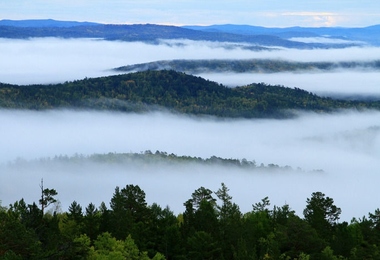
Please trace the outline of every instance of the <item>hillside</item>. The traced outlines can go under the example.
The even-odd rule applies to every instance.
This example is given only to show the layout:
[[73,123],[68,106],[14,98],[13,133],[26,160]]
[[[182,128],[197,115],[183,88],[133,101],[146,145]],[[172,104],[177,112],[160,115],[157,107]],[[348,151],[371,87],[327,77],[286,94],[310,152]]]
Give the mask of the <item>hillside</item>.
[[354,61],[350,62],[297,62],[280,60],[262,59],[247,59],[231,60],[216,59],[212,60],[165,60],[139,64],[130,65],[121,67],[114,69],[117,71],[129,72],[133,71],[158,70],[165,69],[170,70],[174,70],[191,74],[214,72],[233,72],[242,73],[249,72],[256,73],[261,72],[268,73],[297,71],[308,71],[317,70],[328,71],[336,69],[365,69],[380,70],[380,61],[376,61],[358,62]]
[[347,108],[362,109],[367,108],[380,109],[380,101],[372,102],[363,102],[336,100],[321,97],[303,90],[269,85],[263,83],[234,88],[230,88],[201,78],[174,71],[148,71],[142,72],[98,78],[86,79],[54,85],[37,85],[21,86],[5,84],[0,84],[0,107],[10,109],[55,109],[59,108],[80,109],[95,109],[131,112],[140,112],[163,109],[174,112],[198,115],[210,115],[220,117],[235,117],[256,118],[260,117],[281,118],[294,116],[296,111],[300,110],[304,111],[327,112]]

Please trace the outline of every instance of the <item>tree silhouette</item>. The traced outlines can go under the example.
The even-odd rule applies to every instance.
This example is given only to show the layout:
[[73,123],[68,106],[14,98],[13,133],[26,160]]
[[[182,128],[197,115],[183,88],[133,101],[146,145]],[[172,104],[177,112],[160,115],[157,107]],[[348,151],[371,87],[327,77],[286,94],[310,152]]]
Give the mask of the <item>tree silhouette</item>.
[[41,206],[42,214],[44,214],[44,209],[50,205],[51,204],[56,202],[57,200],[53,197],[56,196],[58,194],[56,190],[54,189],[47,189],[49,188],[44,189],[43,184],[43,179],[41,179],[41,185],[40,183],[41,193],[41,200],[40,198],[39,203]]

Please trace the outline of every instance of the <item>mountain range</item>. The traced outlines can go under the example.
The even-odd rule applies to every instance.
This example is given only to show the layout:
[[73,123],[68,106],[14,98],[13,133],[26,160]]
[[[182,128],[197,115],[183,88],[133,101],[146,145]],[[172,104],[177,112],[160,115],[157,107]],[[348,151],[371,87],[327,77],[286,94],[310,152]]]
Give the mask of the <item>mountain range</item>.
[[335,27],[298,27],[276,28],[270,28],[257,26],[225,24],[227,25],[196,26],[183,26],[185,28],[207,32],[215,32],[232,33],[244,35],[251,35],[258,34],[278,36],[285,39],[300,38],[323,38],[333,40],[341,40],[357,42],[364,42],[368,44],[379,45],[380,43],[380,25],[375,25],[367,27],[359,28]]
[[380,25],[376,25],[368,27],[360,28],[322,27],[318,28],[304,27],[274,28],[270,28],[246,25],[231,25],[193,26],[172,26],[152,24],[138,24],[128,25],[104,24],[88,22],[65,21],[47,20],[0,20],[0,37],[5,38],[16,38],[51,37],[74,38],[101,38],[106,40],[139,41],[154,43],[158,43],[163,39],[173,39],[180,40],[184,39],[195,40],[240,43],[248,44],[253,48],[261,49],[264,48],[275,48],[279,47],[304,49],[319,48],[340,48],[354,46],[372,45],[376,46],[380,46]]

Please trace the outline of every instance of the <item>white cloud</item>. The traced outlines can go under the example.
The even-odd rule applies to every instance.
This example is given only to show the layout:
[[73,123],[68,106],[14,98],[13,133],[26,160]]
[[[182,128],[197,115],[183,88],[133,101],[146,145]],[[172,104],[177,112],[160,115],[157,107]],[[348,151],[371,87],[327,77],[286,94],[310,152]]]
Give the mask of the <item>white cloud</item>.
[[[313,191],[322,191],[335,200],[337,205],[342,207],[344,220],[365,215],[378,207],[376,194],[377,190],[380,148],[379,112],[359,113],[347,113],[327,115],[303,114],[299,119],[285,120],[225,120],[201,119],[158,113],[144,115],[92,112],[52,111],[48,112],[0,111],[0,147],[7,147],[6,151],[2,150],[0,156],[3,162],[20,157],[27,159],[59,155],[87,154],[115,152],[137,152],[149,150],[201,157],[205,158],[213,155],[225,158],[244,158],[266,164],[273,163],[285,166],[300,167],[305,170],[324,169],[325,173],[291,173],[287,172],[269,173],[247,172],[230,168],[186,167],[124,166],[120,167],[108,165],[63,165],[52,168],[37,164],[26,167],[12,168],[0,166],[3,173],[0,177],[0,197],[5,205],[23,197],[29,202],[38,200],[38,186],[40,179],[44,178],[47,187],[57,189],[64,211],[74,199],[83,205],[93,202],[98,205],[102,201],[109,202],[115,187],[130,184],[140,185],[146,192],[149,203],[157,202],[164,207],[167,202],[177,213],[184,210],[182,205],[196,188],[203,186],[216,190],[223,181],[230,189],[235,201],[241,206],[243,211],[249,211],[252,204],[268,196],[274,204],[280,206],[288,202],[301,216],[307,198]],[[18,189],[13,188],[16,182]],[[364,197],[367,203],[362,203]]]
[[[151,167],[147,166],[146,170],[92,166],[85,167],[67,166],[52,169],[34,168],[12,169],[0,165],[0,198],[5,205],[23,197],[29,202],[38,200],[38,183],[43,176],[48,188],[57,188],[64,211],[74,199],[84,206],[91,201],[98,205],[102,200],[108,203],[116,185],[138,184],[145,190],[150,203],[156,201],[163,206],[167,203],[178,212],[184,211],[182,205],[196,188],[203,186],[216,190],[222,181],[230,188],[236,202],[246,211],[251,210],[251,205],[267,195],[274,204],[281,206],[287,202],[301,215],[307,197],[314,191],[321,191],[333,198],[342,209],[345,220],[351,217],[361,217],[379,206],[376,196],[380,153],[379,112],[324,115],[306,114],[295,120],[225,120],[199,119],[159,113],[141,115],[114,113],[59,111],[39,112],[2,110],[0,114],[0,146],[8,149],[0,149],[1,163],[21,157],[29,159],[59,155],[87,154],[115,152],[138,152],[148,150],[158,150],[184,155],[207,157],[214,155],[226,158],[244,158],[266,164],[271,163],[300,167],[306,170],[323,169],[325,173],[301,173],[254,174],[222,168],[217,169],[186,167],[176,169]],[[307,61],[339,61],[350,60],[365,61],[380,58],[378,48],[353,48],[341,50],[285,50],[266,52],[255,52],[239,49],[227,50],[216,44],[185,41],[185,45],[173,47],[166,45],[149,45],[140,43],[110,42],[89,39],[85,40],[39,39],[16,41],[0,39],[0,81],[30,84],[62,81],[109,74],[106,70],[114,67],[163,59],[262,58]],[[347,94],[349,88],[356,92],[355,84],[362,87],[361,94],[376,91],[377,71],[303,74],[253,74],[249,81],[276,81],[280,84],[313,89],[338,90]],[[232,79],[241,82],[246,75],[240,74]],[[362,198],[366,198],[366,203],[362,203]],[[95,192],[101,188],[103,193]]]
[[283,16],[288,17],[296,17],[299,19],[298,17],[302,17],[302,21],[301,25],[307,24],[308,26],[319,27],[328,27],[337,26],[337,24],[343,19],[341,19],[339,14],[337,13],[325,12],[308,12],[302,11],[300,12],[287,12],[280,14]]
[[[159,60],[182,59],[278,59],[298,61],[357,61],[380,60],[380,49],[374,47],[319,50],[297,50],[283,49],[276,51],[269,51],[255,52],[238,48],[230,49],[223,48],[225,44],[202,41],[198,42],[186,40],[180,41],[164,41],[159,45],[151,45],[138,42],[131,42],[109,41],[90,39],[72,39],[42,38],[27,40],[0,39],[0,82],[19,84],[50,83],[69,81],[90,77],[109,75],[115,73],[108,70],[116,67]],[[172,43],[182,43],[176,46]]]
[[314,43],[333,44],[359,44],[363,45],[367,44],[365,42],[357,41],[346,40],[342,39],[325,37],[292,37],[294,38],[289,38],[288,40],[300,42],[309,43]]
[[379,72],[364,69],[350,70],[341,70],[337,70],[328,72],[314,71],[310,71],[290,73],[238,73],[208,73],[198,74],[202,77],[232,87],[247,85],[253,83],[259,83],[263,82],[267,84],[284,86],[294,88],[300,88],[319,95],[334,97],[352,97],[356,96],[360,98],[380,98],[380,90],[378,82]]
[[222,56],[228,58],[244,57],[250,52],[239,49],[231,50],[226,50],[219,44],[215,44],[204,42],[184,41],[185,46],[170,46],[165,44],[157,45],[146,44],[139,42],[130,42],[108,41],[89,39],[72,39],[42,38],[27,40],[9,40],[0,38],[0,48],[2,51],[0,54],[0,82],[20,84],[47,83],[60,82],[98,76],[114,74],[110,69],[121,66],[158,60],[171,59],[188,59],[217,58]]

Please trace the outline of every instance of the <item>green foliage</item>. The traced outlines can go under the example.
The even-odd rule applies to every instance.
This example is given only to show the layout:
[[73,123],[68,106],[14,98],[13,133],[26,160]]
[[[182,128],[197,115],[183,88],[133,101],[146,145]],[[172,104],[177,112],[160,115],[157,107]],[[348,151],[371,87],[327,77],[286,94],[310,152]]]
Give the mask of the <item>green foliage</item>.
[[337,222],[341,213],[341,209],[334,205],[333,199],[329,197],[325,197],[325,195],[321,192],[314,192],[311,197],[306,200],[307,205],[303,213],[306,220],[312,227],[316,229],[319,234],[323,237],[329,238],[331,235],[332,229],[334,229]]
[[41,249],[41,244],[38,240],[37,236],[33,229],[29,228],[20,221],[21,219],[16,216],[10,208],[9,212],[0,212],[0,259],[25,259],[29,258],[33,259],[38,255]]
[[114,260],[120,259],[120,260],[124,259],[137,260],[148,260],[150,259],[145,252],[140,252],[130,235],[129,237],[128,235],[124,241],[118,240],[111,235],[111,234],[107,232],[98,236],[98,237],[94,242],[94,246],[91,250],[88,259],[110,259]]
[[322,251],[321,258],[323,260],[336,260],[343,259],[343,258],[335,256],[334,253],[334,251],[328,246]]
[[196,231],[192,236],[188,237],[187,241],[188,247],[188,258],[191,259],[197,260],[210,259],[220,259],[220,254],[221,249],[219,247],[217,242],[212,236],[212,235],[204,231]]
[[70,205],[67,212],[50,214],[43,214],[36,204],[28,204],[22,199],[10,205],[9,208],[0,210],[0,259],[154,259],[159,260],[168,259],[246,259],[319,260],[323,259],[336,260],[380,259],[378,219],[379,209],[369,214],[369,218],[355,219],[350,223],[338,223],[340,211],[334,204],[333,200],[320,192],[315,192],[307,201],[304,219],[298,217],[289,205],[270,207],[270,199],[266,197],[253,205],[252,211],[242,214],[230,195],[227,186],[223,183],[215,193],[204,187],[195,190],[184,204],[186,210],[176,217],[169,207],[162,208],[155,203],[149,206],[145,200],[145,193],[138,185],[127,185],[123,188],[116,187],[108,210],[103,202],[98,209],[91,203],[83,210],[79,203],[75,201]]
[[10,109],[34,109],[38,110],[63,108],[82,109],[113,110],[127,112],[143,112],[162,109],[181,113],[200,115],[211,115],[219,117],[237,117],[254,118],[261,117],[284,118],[296,115],[295,111],[331,112],[341,109],[380,109],[380,101],[346,101],[320,97],[306,91],[296,88],[288,88],[280,86],[273,86],[262,83],[234,88],[229,88],[201,78],[173,71],[146,71],[142,72],[114,76],[80,80],[63,84],[19,86],[6,84],[0,84],[0,107]]

